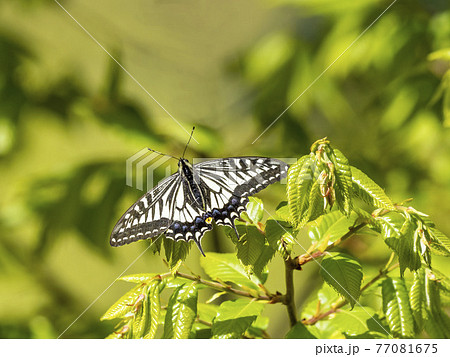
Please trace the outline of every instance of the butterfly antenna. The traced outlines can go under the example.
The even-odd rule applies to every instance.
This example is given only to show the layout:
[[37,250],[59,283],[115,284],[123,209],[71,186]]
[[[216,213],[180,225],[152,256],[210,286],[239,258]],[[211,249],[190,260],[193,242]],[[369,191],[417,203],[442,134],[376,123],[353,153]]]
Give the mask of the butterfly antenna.
[[153,152],[162,156],[167,156],[175,159],[177,160],[179,159],[173,156],[168,154],[164,154],[158,151],[148,148],[147,149],[152,152]]
[[189,139],[187,143],[183,152],[182,158],[184,158],[185,153],[190,142],[193,136],[193,133],[195,129],[195,125],[192,129]]

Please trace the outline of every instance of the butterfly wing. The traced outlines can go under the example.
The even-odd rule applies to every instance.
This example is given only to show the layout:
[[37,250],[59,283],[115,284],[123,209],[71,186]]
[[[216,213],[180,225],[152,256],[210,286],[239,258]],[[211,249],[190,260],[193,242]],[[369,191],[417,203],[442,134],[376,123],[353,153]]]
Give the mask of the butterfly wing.
[[161,182],[155,187],[144,195],[129,208],[122,216],[113,228],[110,239],[111,246],[119,246],[133,242],[142,239],[146,239],[154,237],[165,232],[170,224],[170,220],[171,204],[180,184],[180,177],[177,173],[167,178]]
[[116,224],[111,234],[110,243],[113,247],[131,243],[138,240],[149,239],[164,234],[169,238],[176,240],[182,239],[188,241],[203,234],[208,230],[213,229],[211,225],[197,218],[202,216],[206,213],[196,205],[188,193],[187,183],[183,181],[183,177],[179,173],[175,173],[160,183],[134,203],[123,215]]
[[233,227],[233,223],[234,219],[238,218],[248,202],[248,196],[252,196],[266,187],[270,184],[278,181],[287,176],[287,171],[289,167],[285,162],[276,159],[260,157],[236,157],[205,161],[195,165],[193,170],[197,170],[203,184],[207,186],[209,194],[207,211],[214,219],[217,224],[222,225],[227,225]]
[[193,239],[203,254],[200,241],[205,232],[212,229],[212,218],[217,224],[234,226],[234,221],[245,208],[248,201],[248,197],[286,176],[288,165],[280,160],[256,157],[237,157],[231,158],[210,160],[199,163],[193,166],[193,176],[196,177],[195,183],[204,196],[205,206],[200,208],[193,200],[188,191],[193,182],[189,182],[180,174],[176,173],[164,180],[153,189],[143,196],[125,212],[113,229],[110,240],[111,246],[119,246],[139,240],[152,238],[164,233],[167,238],[189,241]]

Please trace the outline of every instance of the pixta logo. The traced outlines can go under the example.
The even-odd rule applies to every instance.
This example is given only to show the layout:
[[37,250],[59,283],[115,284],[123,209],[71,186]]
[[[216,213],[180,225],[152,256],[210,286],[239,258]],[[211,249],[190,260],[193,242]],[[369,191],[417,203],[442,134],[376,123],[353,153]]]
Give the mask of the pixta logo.
[[157,153],[150,151],[146,148],[141,150],[126,160],[126,185],[133,187],[134,179],[135,177],[135,187],[139,190],[144,191],[144,177],[146,180],[145,191],[148,191],[155,186],[159,182],[156,182],[154,173],[157,168],[165,167],[165,173],[164,177],[167,177],[171,175],[171,166],[166,162],[172,158],[169,156],[163,156]]
[[[281,158],[273,160],[262,157],[240,157],[238,158],[193,158],[193,180],[197,182],[204,181],[203,174],[210,178],[209,183],[215,186],[218,184],[233,187],[238,183],[250,182],[252,181],[263,186],[267,185],[267,176],[261,173],[272,171],[278,168],[280,171],[285,170],[286,164],[290,165],[298,161],[296,158]],[[161,168],[165,169],[164,179],[172,174],[172,166],[167,162],[172,158],[179,159],[170,155],[163,154],[146,149],[143,149],[138,152],[126,160],[126,182],[127,186],[135,187],[139,190],[144,191],[148,191],[157,185],[155,177],[155,169],[161,174]],[[286,174],[280,181],[281,184],[287,184]],[[215,179],[211,180],[213,172],[216,174]],[[207,165],[201,164],[208,161]],[[266,160],[270,160],[268,164]]]

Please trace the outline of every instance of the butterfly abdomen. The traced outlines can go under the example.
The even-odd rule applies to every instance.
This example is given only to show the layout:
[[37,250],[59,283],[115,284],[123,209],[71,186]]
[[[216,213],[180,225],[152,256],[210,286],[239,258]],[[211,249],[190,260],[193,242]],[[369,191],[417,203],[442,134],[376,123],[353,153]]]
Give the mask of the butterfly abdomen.
[[205,192],[202,192],[202,188],[200,184],[201,181],[198,174],[194,170],[187,160],[183,159],[180,159],[179,164],[179,168],[180,176],[182,177],[184,186],[185,186],[185,191],[188,196],[186,199],[199,209],[205,212],[207,203],[205,199]]

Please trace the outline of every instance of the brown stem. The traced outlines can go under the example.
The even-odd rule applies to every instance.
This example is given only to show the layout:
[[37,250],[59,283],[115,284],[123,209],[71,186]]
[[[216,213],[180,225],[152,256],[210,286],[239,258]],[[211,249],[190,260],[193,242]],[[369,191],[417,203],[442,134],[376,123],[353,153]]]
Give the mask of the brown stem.
[[334,313],[340,308],[344,306],[344,305],[348,302],[344,300],[344,301],[338,304],[327,311],[319,314],[319,315],[314,316],[309,319],[306,319],[301,322],[305,325],[313,325],[319,321]]
[[197,322],[209,327],[212,327],[212,323],[209,322],[201,319],[199,318],[196,319]]
[[[273,297],[269,296],[255,296],[249,292],[233,288],[230,286],[216,282],[205,280],[199,277],[187,274],[180,272],[176,272],[175,275],[189,280],[196,281],[202,284],[210,287],[217,290],[229,292],[238,295],[254,299],[260,300],[269,301],[273,303],[281,301],[280,297],[274,296]],[[168,273],[169,276],[172,273]]]
[[356,226],[350,227],[348,232],[331,244],[323,251],[318,251],[311,254],[307,253],[301,255],[294,258],[293,261],[296,267],[294,269],[300,270],[301,266],[324,255],[326,251],[328,251],[335,247],[343,241],[347,239],[367,225],[367,222],[364,222]]
[[[338,311],[341,307],[345,306],[348,302],[347,300],[342,300],[341,302],[335,305],[330,309],[324,312],[310,318],[302,321],[303,325],[313,325],[317,322]],[[398,267],[400,263],[396,263],[390,267],[382,270],[372,279],[361,288],[361,293],[372,285],[381,278],[387,275],[391,271]]]
[[297,322],[294,294],[293,272],[296,266],[290,257],[289,259],[285,260],[285,274],[286,290],[286,294],[284,298],[284,303],[286,306],[288,313],[291,327],[293,327]]
[[319,251],[313,253],[312,254],[306,253],[296,257],[293,259],[295,263],[298,267],[300,267],[305,264],[320,257],[325,254],[325,252]]
[[390,267],[382,270],[372,279],[361,288],[361,292],[362,292],[368,288],[376,282],[376,281],[385,276],[390,272],[395,269],[399,266],[399,263],[396,263]]

